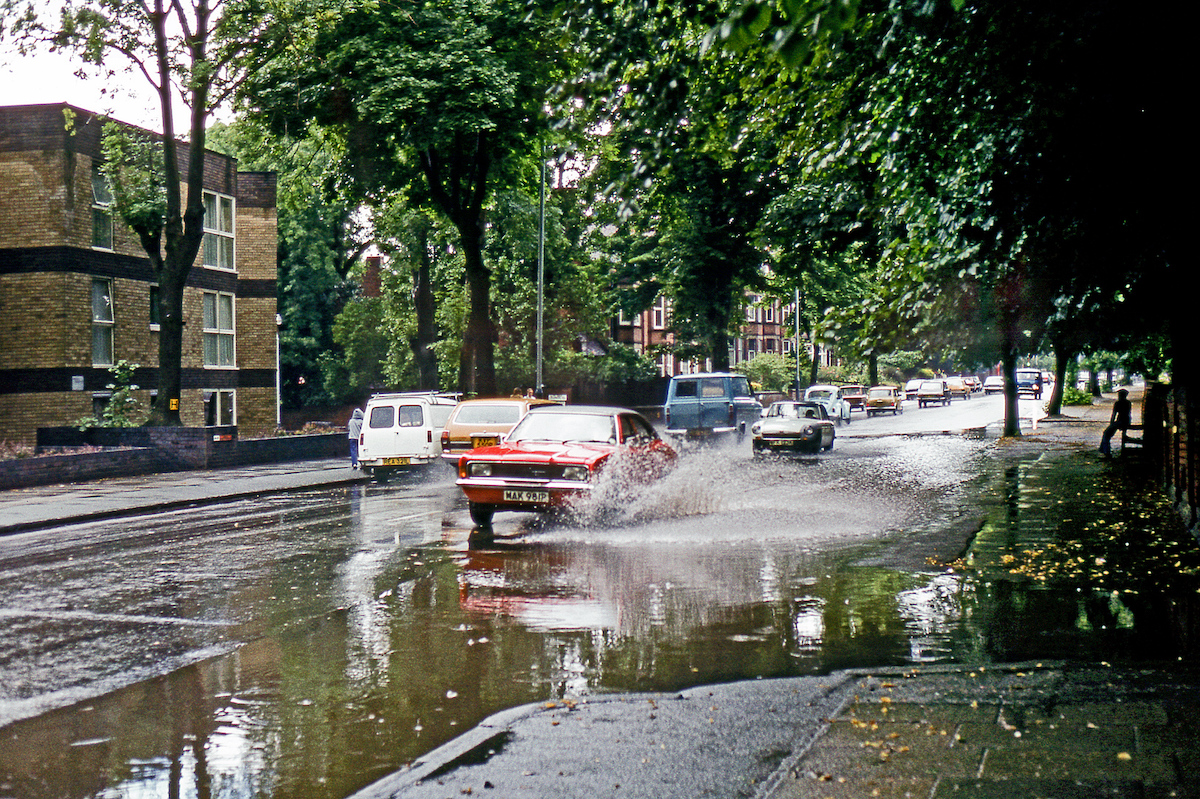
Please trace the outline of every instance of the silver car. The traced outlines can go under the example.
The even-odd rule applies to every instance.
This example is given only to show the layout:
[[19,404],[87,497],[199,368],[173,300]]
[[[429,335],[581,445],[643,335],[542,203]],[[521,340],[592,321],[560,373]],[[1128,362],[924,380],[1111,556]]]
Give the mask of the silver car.
[[763,418],[753,424],[751,428],[753,453],[757,455],[769,452],[815,452],[832,449],[835,436],[834,423],[829,419],[824,405],[816,402],[778,401],[770,406]]

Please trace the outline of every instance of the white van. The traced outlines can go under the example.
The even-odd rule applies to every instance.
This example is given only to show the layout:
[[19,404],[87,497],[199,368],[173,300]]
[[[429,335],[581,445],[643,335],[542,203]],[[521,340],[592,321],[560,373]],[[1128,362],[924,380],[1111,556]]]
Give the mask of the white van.
[[366,474],[383,476],[395,469],[431,463],[441,459],[441,432],[457,401],[456,396],[431,392],[405,392],[373,395],[367,402],[359,442],[359,461]]

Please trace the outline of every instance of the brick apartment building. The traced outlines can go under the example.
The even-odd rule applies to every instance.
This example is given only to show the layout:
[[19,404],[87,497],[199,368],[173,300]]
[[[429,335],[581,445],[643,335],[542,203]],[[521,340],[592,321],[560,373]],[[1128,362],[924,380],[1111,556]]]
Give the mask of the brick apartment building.
[[[752,294],[746,296],[745,314],[736,336],[730,340],[729,362],[732,366],[762,354],[791,355],[796,344],[790,333],[790,318],[795,306],[767,296]],[[614,320],[612,333],[614,340],[632,347],[640,354],[654,354],[662,376],[708,371],[713,366],[709,360],[703,363],[676,358],[670,351],[674,343],[674,335],[670,330],[671,300],[659,295],[650,309],[628,317],[622,314]],[[823,365],[831,366],[839,361],[831,348],[818,346],[818,355]],[[800,343],[809,356],[810,343],[805,336]]]
[[[141,365],[133,381],[142,388],[135,394],[146,411],[158,382],[158,335],[155,275],[134,233],[113,215],[108,183],[100,171],[102,116],[64,104],[0,107],[0,440],[33,444],[38,427],[69,425],[102,409],[109,395],[110,365],[121,359]],[[277,416],[275,175],[237,171],[235,159],[209,151],[204,165],[205,241],[185,288],[181,415],[187,426],[238,425],[241,435],[274,428]],[[180,159],[187,159],[187,144],[181,146]]]

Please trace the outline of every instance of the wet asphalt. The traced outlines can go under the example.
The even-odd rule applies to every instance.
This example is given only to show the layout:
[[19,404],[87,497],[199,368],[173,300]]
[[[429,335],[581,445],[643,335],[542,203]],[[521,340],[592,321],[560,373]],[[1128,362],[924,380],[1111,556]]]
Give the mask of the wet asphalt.
[[[1200,672],[1185,663],[1126,668],[1103,663],[1043,662],[972,667],[941,665],[836,672],[828,675],[703,686],[672,694],[623,694],[522,706],[495,715],[410,765],[355,794],[356,799],[391,797],[722,797],[785,799],[836,797],[1200,797]],[[246,496],[365,480],[342,460],[326,459],[237,469],[157,475],[10,491],[0,494],[0,535]],[[1012,448],[1074,447],[1073,457],[1092,458],[1111,402],[1043,421]]]

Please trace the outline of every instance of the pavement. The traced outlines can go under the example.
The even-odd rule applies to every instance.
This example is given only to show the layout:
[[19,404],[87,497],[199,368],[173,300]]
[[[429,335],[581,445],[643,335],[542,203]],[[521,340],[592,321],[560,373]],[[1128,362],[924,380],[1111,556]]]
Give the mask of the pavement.
[[[504,797],[605,797],[802,799],[896,797],[1005,799],[1020,797],[1200,797],[1200,670],[1179,663],[1140,667],[1048,662],[978,666],[939,665],[842,671],[827,675],[703,686],[676,693],[605,695],[575,702],[555,701],[507,709],[355,795],[355,799],[485,796]],[[341,458],[240,468],[154,475],[0,492],[0,535],[241,497],[366,480]],[[1067,408],[1065,416],[1043,419],[1013,447],[1072,446],[1093,451],[1108,420],[1111,398],[1089,408]]]
[[361,471],[352,470],[346,458],[320,459],[234,468],[154,474],[0,491],[0,536],[82,522],[133,515],[150,511],[219,502],[239,497],[253,496],[369,480]]

